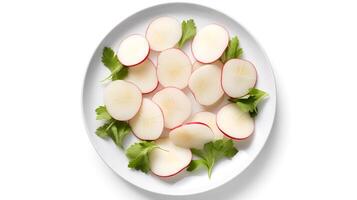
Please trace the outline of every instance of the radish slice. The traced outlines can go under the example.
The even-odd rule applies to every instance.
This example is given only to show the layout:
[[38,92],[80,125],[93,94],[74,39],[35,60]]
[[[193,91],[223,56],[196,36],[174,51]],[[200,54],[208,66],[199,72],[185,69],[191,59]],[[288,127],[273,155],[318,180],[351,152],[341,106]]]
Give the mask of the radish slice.
[[249,90],[249,89],[254,87],[257,79],[257,75],[256,70],[253,64],[245,60],[239,59],[230,59],[224,66],[222,72],[222,85],[223,89],[228,96],[235,98],[243,96],[247,94]]
[[189,83],[189,87],[196,99],[199,104],[203,105],[208,106],[213,104],[219,100],[223,95],[224,93],[221,84],[221,68],[215,65],[206,65],[202,67],[193,72],[190,78]]
[[254,120],[250,117],[249,113],[246,113],[242,111],[233,103],[232,103],[223,107],[217,114],[217,125],[220,130],[228,137],[232,139],[239,140],[240,140],[244,139],[248,137],[253,133],[254,129]]
[[181,38],[182,32],[181,25],[176,19],[168,17],[160,17],[152,22],[149,26],[146,33],[146,37],[150,45],[150,48],[155,51],[162,51],[166,49],[174,47],[179,41]]
[[211,24],[211,25],[206,26],[199,31],[194,38],[192,44],[192,52],[194,57],[200,62],[205,63],[209,63],[213,62],[219,58],[221,56],[228,45],[229,39],[229,35],[225,28],[215,24]]
[[192,118],[191,121],[196,122],[200,122],[208,125],[211,129],[214,134],[214,138],[215,140],[222,139],[224,135],[219,129],[217,126],[216,119],[216,115],[210,112],[198,112],[200,113],[196,113]]
[[124,79],[127,81],[134,83],[141,91],[143,94],[149,93],[156,89],[158,82],[156,71],[156,69],[154,65],[151,61],[150,59],[146,59],[145,61],[135,66],[129,68],[128,71],[128,76]]
[[172,142],[176,145],[185,148],[191,148],[202,149],[205,143],[207,143],[213,140],[214,140],[214,134],[211,129],[208,125],[200,122],[191,122],[180,126],[174,129],[169,133],[169,137]]
[[150,50],[149,45],[147,41],[143,36],[137,35],[133,35],[131,36],[130,36],[124,40],[122,42],[119,47],[118,53],[117,54],[120,61],[123,65],[127,66],[131,66],[136,65],[143,61],[148,55]]
[[181,124],[190,116],[191,112],[191,103],[188,97],[180,90],[176,88],[165,88],[154,95],[152,99],[155,103],[157,103],[163,112],[165,124],[165,127],[170,129],[175,127]]
[[[198,61],[195,61],[192,66],[193,66],[193,71],[194,71],[203,66],[207,64],[203,63],[202,63]],[[220,60],[216,60],[215,62],[209,64],[215,65],[221,68],[223,68],[223,64],[224,65]]]
[[158,58],[158,62],[157,73],[159,82],[165,87],[176,87],[182,89],[186,87],[188,83],[189,77],[190,77],[192,68],[191,63],[187,55],[180,50],[175,48],[174,48],[163,51],[159,54]]
[[160,177],[169,177],[177,174],[182,171],[188,166],[191,161],[192,157],[192,152],[188,149],[182,148],[175,145],[167,138],[163,138],[154,142],[161,148],[156,148],[149,153],[149,157],[150,167],[151,171],[156,175]]
[[117,81],[110,82],[106,88],[104,92],[104,103],[109,113],[113,118],[117,120],[124,121],[128,120],[134,117],[139,110],[142,102],[142,95],[140,91],[134,84],[121,80],[115,80]]
[[159,138],[163,130],[164,126],[164,121],[162,112],[158,106],[158,105],[148,99],[143,99],[142,105],[138,113],[129,122],[129,124],[135,136],[142,140],[155,140]]

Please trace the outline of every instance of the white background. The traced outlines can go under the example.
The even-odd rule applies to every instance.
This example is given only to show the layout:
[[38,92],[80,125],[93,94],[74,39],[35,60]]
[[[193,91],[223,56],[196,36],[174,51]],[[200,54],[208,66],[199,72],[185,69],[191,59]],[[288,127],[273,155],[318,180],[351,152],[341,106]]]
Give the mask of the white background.
[[68,0],[54,1],[37,0],[29,1],[0,1],[0,174],[0,199],[130,199],[134,200],[189,199],[318,199],[356,199],[357,171],[357,117],[357,69],[357,5],[352,1],[313,1],[309,0],[289,1],[282,0],[256,1],[194,1],[225,12],[242,24],[261,42],[272,62],[277,81],[278,93],[278,103],[277,118],[271,136],[262,152],[249,168],[235,180],[211,192],[187,198],[170,198],[143,191],[127,183],[117,176],[100,160],[89,141],[82,121],[81,110],[81,90],[85,70],[96,47],[109,31],[122,20],[133,13],[146,7],[168,1],[72,1]]

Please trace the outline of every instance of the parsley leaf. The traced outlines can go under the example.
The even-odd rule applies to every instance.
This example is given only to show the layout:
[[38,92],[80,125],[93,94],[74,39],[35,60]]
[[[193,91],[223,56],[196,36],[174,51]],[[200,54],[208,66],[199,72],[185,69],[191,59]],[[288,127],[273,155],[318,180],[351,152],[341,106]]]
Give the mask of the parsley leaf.
[[102,58],[101,60],[102,62],[111,72],[110,76],[103,80],[112,79],[113,81],[116,80],[123,79],[127,76],[128,72],[128,71],[127,67],[123,66],[120,62],[117,56],[114,51],[110,48],[108,47],[104,47],[102,54]]
[[110,127],[109,128],[110,123],[107,123],[97,128],[96,132],[97,136],[98,136],[104,139],[108,137],[109,137],[108,131]]
[[193,19],[188,19],[190,20],[184,21],[186,20],[182,21],[181,27],[182,25],[182,35],[180,40],[178,44],[179,48],[182,48],[187,41],[192,39],[196,34],[196,27],[195,23]]
[[108,120],[112,119],[112,118],[108,112],[105,106],[100,106],[95,110],[96,114],[96,119],[99,120]]
[[131,129],[128,123],[126,122],[116,120],[111,117],[107,110],[105,106],[100,106],[95,110],[96,114],[96,119],[99,120],[106,120],[104,124],[96,129],[96,135],[104,139],[109,138],[111,138],[116,145],[121,148],[123,148],[123,142],[126,136],[130,133]]
[[205,144],[203,149],[202,150],[198,149],[191,149],[192,154],[193,154],[200,158],[196,160],[192,160],[187,169],[187,171],[193,171],[201,167],[205,167],[208,171],[208,176],[211,177],[213,167],[216,161],[224,157],[231,158],[236,155],[238,151],[234,146],[233,141],[229,139],[221,139],[219,140],[213,141]]
[[147,173],[150,169],[149,154],[153,149],[158,147],[154,142],[142,141],[141,141],[130,146],[126,151],[126,155],[129,160],[128,168],[133,168],[142,171],[142,172]]
[[258,109],[257,107],[260,102],[266,97],[269,95],[265,92],[261,90],[254,88],[250,88],[248,94],[240,98],[232,98],[228,100],[236,104],[243,112],[249,112],[249,113],[251,117],[255,117],[258,113]]
[[102,60],[101,60],[104,65],[111,71],[112,71],[117,68],[121,64],[117,56],[114,51],[110,48],[108,47],[104,47],[102,54]]
[[125,78],[128,74],[128,67],[123,66],[123,68],[121,68],[118,72],[112,73],[111,78],[113,81],[116,80],[121,80]]
[[228,46],[225,51],[222,55],[220,59],[224,63],[231,59],[235,58],[239,58],[242,54],[243,52],[242,48],[239,47],[239,40],[237,36],[234,36],[229,42]]
[[119,121],[112,119],[110,120],[109,120],[103,125],[98,128],[97,127],[96,133],[98,136],[104,139],[110,137],[117,146],[123,149],[123,142],[126,136],[130,133],[131,129],[128,123],[127,122]]

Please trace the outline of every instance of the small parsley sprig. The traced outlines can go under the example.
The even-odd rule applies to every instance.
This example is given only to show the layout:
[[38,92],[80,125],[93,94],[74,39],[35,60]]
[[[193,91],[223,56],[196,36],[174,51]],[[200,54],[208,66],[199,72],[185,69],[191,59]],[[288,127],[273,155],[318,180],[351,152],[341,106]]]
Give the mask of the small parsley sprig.
[[118,80],[123,79],[128,75],[128,68],[122,65],[119,60],[117,56],[114,51],[110,48],[108,47],[104,47],[101,60],[104,65],[111,71],[111,74],[105,79],[103,81],[110,79],[114,81],[114,80]]
[[200,158],[196,160],[192,160],[187,169],[187,171],[193,171],[201,167],[205,167],[208,171],[208,176],[211,177],[213,167],[218,160],[224,157],[231,158],[237,154],[238,150],[234,146],[234,144],[232,140],[228,139],[222,139],[214,141],[205,144],[203,149],[191,149],[191,152],[196,156]]
[[142,141],[134,144],[129,147],[126,151],[126,155],[129,160],[129,162],[128,167],[134,169],[139,170],[145,173],[146,173],[150,170],[149,153],[156,148],[160,148],[153,142],[146,141]]
[[222,55],[220,59],[223,63],[224,63],[231,59],[236,58],[240,58],[243,53],[243,49],[239,47],[239,40],[237,36],[234,36],[229,42],[228,46],[225,51]]
[[265,92],[261,90],[254,88],[250,88],[248,94],[242,97],[238,98],[232,98],[228,100],[234,103],[244,112],[249,112],[249,113],[251,117],[255,117],[258,113],[258,104],[264,100],[264,98],[268,96],[269,95]]
[[97,136],[98,136],[104,139],[109,138],[111,138],[115,144],[119,147],[123,149],[123,142],[126,136],[130,133],[131,129],[128,123],[126,122],[116,120],[111,117],[107,110],[105,106],[100,106],[95,110],[96,112],[96,119],[99,120],[105,120],[105,123],[101,126],[97,128],[96,132]]
[[178,44],[179,48],[182,48],[186,42],[192,39],[196,34],[196,27],[195,23],[193,19],[188,19],[190,20],[183,21],[181,25],[182,27],[182,35],[180,40]]

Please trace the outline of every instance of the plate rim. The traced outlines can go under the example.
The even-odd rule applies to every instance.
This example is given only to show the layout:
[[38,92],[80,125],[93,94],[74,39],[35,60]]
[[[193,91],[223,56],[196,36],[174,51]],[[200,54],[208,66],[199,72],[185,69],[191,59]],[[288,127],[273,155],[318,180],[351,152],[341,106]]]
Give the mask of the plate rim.
[[[133,13],[126,17],[114,26],[100,41],[92,54],[88,64],[84,71],[85,71],[84,76],[82,79],[81,95],[80,97],[82,121],[88,138],[90,141],[92,146],[97,154],[107,167],[119,177],[126,182],[142,190],[155,194],[171,196],[188,196],[205,193],[206,192],[222,187],[234,179],[239,177],[249,166],[251,166],[264,148],[269,138],[276,119],[277,101],[277,95],[278,97],[277,89],[276,80],[272,65],[270,60],[265,50],[260,43],[256,38],[242,23],[237,21],[232,17],[219,9],[214,8],[200,4],[195,3],[183,2],[171,2],[167,3],[162,3],[149,6],[139,10]],[[167,192],[161,192],[150,190],[135,184],[126,178],[117,173],[104,159],[100,153],[92,140],[91,133],[85,115],[84,97],[84,93],[86,85],[87,75],[94,57],[100,46],[111,33],[115,30],[124,22],[130,18],[142,12],[162,6],[176,6],[174,5],[189,6],[194,6],[199,7],[217,12],[224,16],[232,20],[236,23],[240,25],[251,37],[261,51],[262,55],[266,61],[269,65],[268,68],[272,75],[273,87],[274,92],[275,96],[273,104],[274,108],[273,109],[272,122],[269,127],[267,135],[261,147],[257,152],[251,159],[251,161],[247,165],[243,167],[240,173],[225,180],[219,185],[211,187],[206,187],[206,188],[183,194],[175,194]]]

